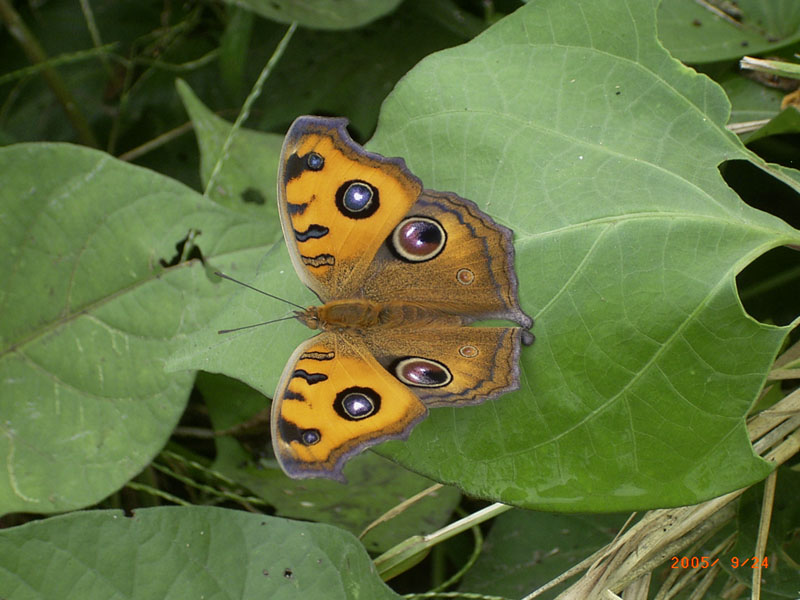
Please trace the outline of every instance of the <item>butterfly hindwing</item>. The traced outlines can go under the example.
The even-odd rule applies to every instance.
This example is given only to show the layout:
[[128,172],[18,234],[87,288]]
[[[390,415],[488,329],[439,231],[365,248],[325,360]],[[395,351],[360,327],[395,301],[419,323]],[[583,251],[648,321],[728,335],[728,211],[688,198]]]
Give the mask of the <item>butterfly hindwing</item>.
[[388,372],[411,390],[427,407],[448,406],[454,407],[476,404],[519,389],[519,358],[522,344],[527,332],[519,327],[443,327],[433,325],[417,328],[405,328],[397,335],[383,336],[376,332],[364,335],[363,339],[369,351]]
[[384,440],[406,438],[413,426],[427,414],[427,410],[417,396],[384,369],[357,338],[351,340],[346,336],[323,333],[302,344],[289,359],[274,396],[271,418],[272,437],[276,456],[285,472],[296,478],[322,476],[342,480],[341,468],[349,457]]
[[[356,293],[370,300],[386,303],[400,297],[407,302],[434,306],[448,313],[461,316],[464,324],[481,319],[503,319],[516,322],[527,329],[533,322],[520,308],[517,293],[517,279],[514,267],[514,250],[511,230],[494,222],[473,203],[454,194],[425,190],[380,249],[362,280],[362,288]],[[421,247],[429,252],[418,251]],[[408,249],[418,250],[412,254]]]

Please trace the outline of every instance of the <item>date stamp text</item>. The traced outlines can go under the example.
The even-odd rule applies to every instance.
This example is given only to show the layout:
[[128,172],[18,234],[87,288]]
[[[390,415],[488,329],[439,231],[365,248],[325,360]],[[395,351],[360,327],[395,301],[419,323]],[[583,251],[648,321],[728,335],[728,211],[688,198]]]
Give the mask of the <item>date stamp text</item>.
[[[712,567],[718,564],[721,559],[704,556],[673,556],[670,560],[672,569],[704,569]],[[754,556],[743,558],[734,556],[729,559],[731,568],[736,569],[740,568],[765,569],[769,567],[769,562],[768,557],[758,557]]]

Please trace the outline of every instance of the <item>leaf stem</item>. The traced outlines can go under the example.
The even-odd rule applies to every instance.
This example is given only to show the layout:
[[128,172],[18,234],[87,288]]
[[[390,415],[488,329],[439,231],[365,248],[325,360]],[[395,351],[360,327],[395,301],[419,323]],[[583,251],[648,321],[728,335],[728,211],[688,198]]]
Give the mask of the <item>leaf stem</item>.
[[494,503],[435,532],[424,536],[413,536],[405,540],[376,558],[374,562],[380,576],[386,580],[406,570],[421,560],[432,547],[465,531],[489,519],[499,515],[514,507],[500,503]]

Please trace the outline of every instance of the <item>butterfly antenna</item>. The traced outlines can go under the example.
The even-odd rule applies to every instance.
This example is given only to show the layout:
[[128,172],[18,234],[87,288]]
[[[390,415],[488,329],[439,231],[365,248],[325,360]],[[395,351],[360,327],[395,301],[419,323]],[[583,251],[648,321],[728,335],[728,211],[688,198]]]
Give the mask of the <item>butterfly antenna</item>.
[[[294,303],[278,296],[271,294],[247,284],[218,271],[215,271],[215,275],[228,280],[260,293],[269,297],[280,301],[290,305],[303,311],[307,308]],[[290,319],[295,317],[286,317]],[[282,318],[277,320],[283,320]]]
[[281,318],[275,319],[260,323],[249,325],[231,329],[218,330],[218,334],[224,334],[238,331],[253,328],[272,323],[293,319],[296,317],[291,315]]

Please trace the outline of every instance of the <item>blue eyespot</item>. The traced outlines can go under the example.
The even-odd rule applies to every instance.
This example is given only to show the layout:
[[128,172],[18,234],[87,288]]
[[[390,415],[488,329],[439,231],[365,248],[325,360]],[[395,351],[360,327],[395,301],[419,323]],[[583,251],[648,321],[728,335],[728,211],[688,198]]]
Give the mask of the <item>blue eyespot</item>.
[[374,406],[371,400],[363,394],[355,393],[351,393],[344,398],[342,402],[343,408],[351,418],[356,419],[364,418],[373,412]]
[[314,171],[318,171],[322,169],[324,165],[324,158],[319,154],[315,152],[310,152],[306,157],[306,164],[308,169]]
[[340,391],[337,395],[333,403],[333,407],[336,413],[342,418],[348,421],[355,421],[367,418],[373,416],[380,410],[381,402],[381,396],[372,388],[353,386]]
[[317,443],[321,440],[320,432],[316,429],[307,429],[302,431],[300,436],[301,440],[304,445],[309,446],[313,445]]
[[368,207],[373,195],[371,187],[364,183],[356,182],[350,185],[345,192],[343,202],[345,207],[352,212],[359,212]]
[[350,180],[342,184],[337,191],[335,197],[337,209],[345,216],[354,219],[363,219],[368,217],[375,213],[379,206],[379,196],[378,189],[366,182],[359,180]]

